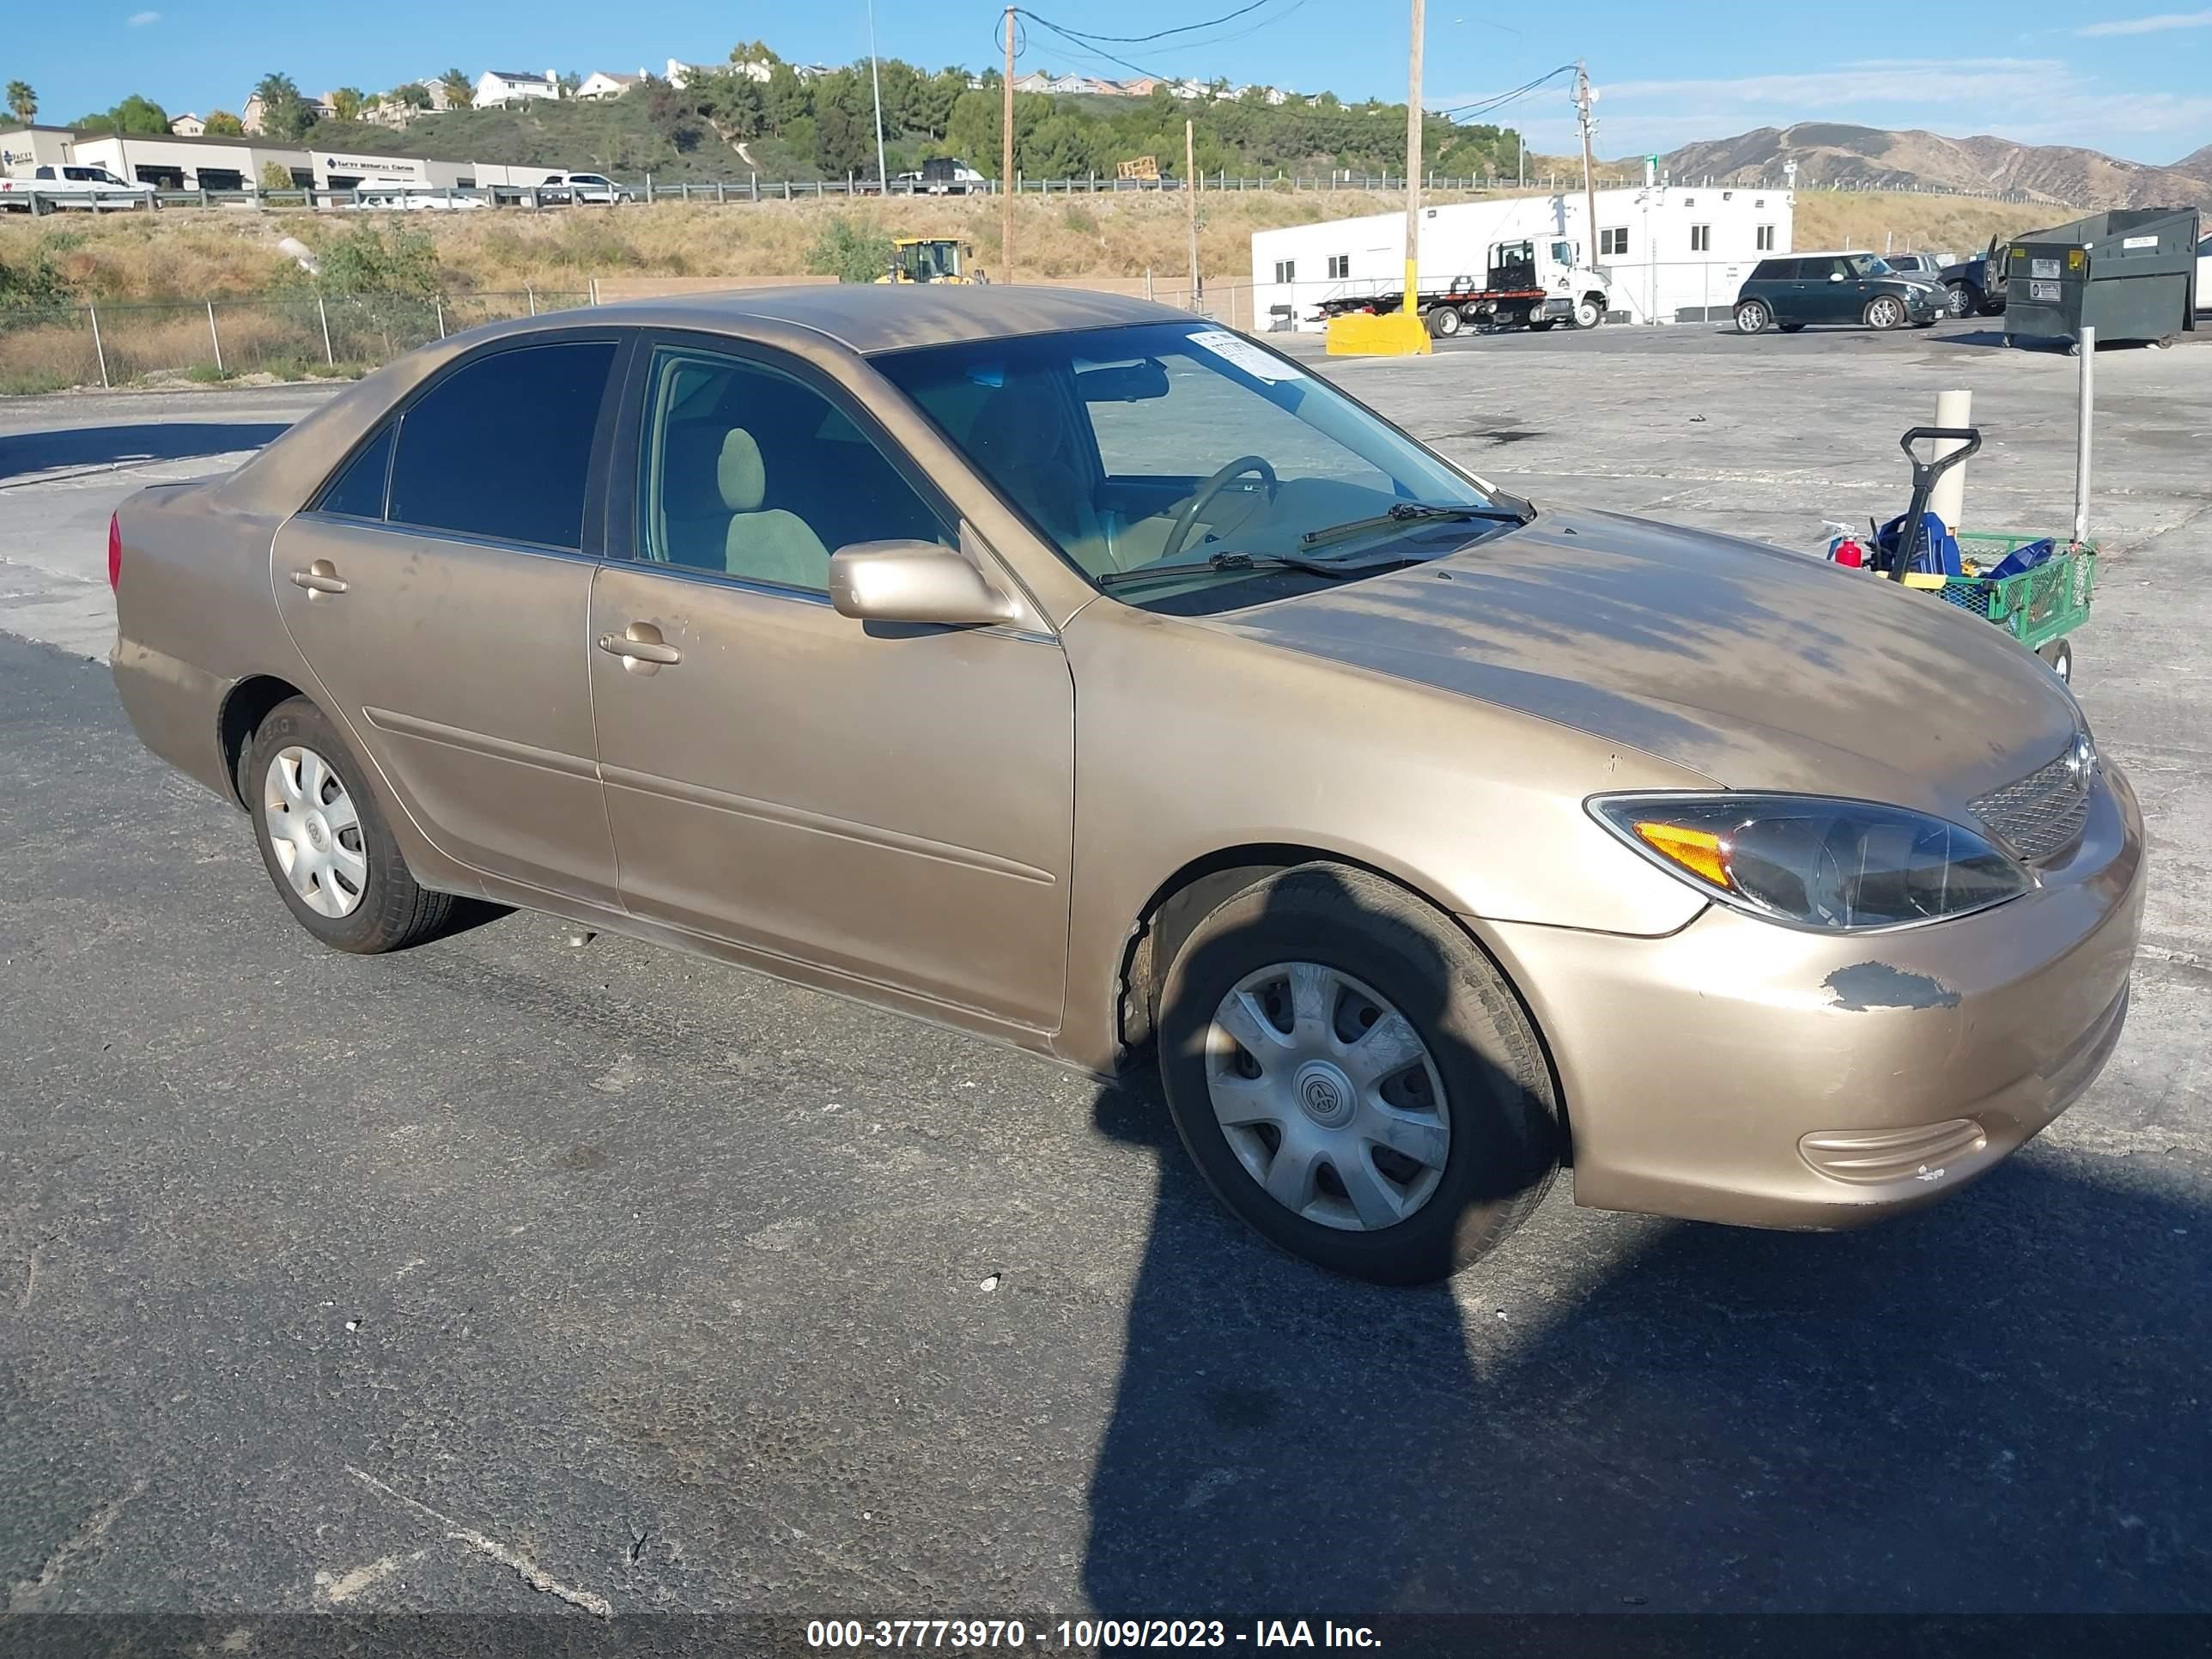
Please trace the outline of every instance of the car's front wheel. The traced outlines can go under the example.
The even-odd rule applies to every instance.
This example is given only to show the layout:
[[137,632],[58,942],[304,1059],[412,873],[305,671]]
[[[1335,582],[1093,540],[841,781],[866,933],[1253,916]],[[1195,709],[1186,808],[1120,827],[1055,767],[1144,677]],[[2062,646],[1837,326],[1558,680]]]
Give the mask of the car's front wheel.
[[1418,1284],[1449,1276],[1498,1245],[1539,1203],[1558,1168],[1563,1136],[1548,1066],[1520,1002],[1498,968],[1459,928],[1397,885],[1364,872],[1316,863],[1263,880],[1227,900],[1195,927],[1167,971],[1157,1022],[1164,1085],[1179,1133],[1209,1184],[1232,1212],[1279,1246],[1332,1271],[1381,1283]]
[[1868,302],[1863,313],[1863,319],[1867,326],[1876,331],[1888,331],[1901,326],[1906,319],[1906,312],[1902,301],[1891,295],[1877,295]]
[[1764,331],[1772,320],[1772,313],[1765,303],[1757,300],[1747,300],[1739,303],[1734,313],[1735,325],[1739,332],[1747,335],[1757,334]]
[[452,896],[424,890],[412,877],[374,797],[363,785],[363,770],[332,722],[309,699],[295,698],[280,704],[265,717],[253,736],[245,764],[246,796],[265,866],[280,896],[303,927],[325,945],[349,952],[370,954],[402,949],[432,938],[447,926],[454,902]]
[[1575,327],[1583,330],[1594,329],[1603,323],[1605,313],[1601,305],[1594,298],[1586,295],[1576,301],[1572,319]]
[[1976,313],[1978,309],[1978,297],[1969,285],[1963,282],[1955,282],[1946,285],[1948,313],[1954,319],[1965,319]]

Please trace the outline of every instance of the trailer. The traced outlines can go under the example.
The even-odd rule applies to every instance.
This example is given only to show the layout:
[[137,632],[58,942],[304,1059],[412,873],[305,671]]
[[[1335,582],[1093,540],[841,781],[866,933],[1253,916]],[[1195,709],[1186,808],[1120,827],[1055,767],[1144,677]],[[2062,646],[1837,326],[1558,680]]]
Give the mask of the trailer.
[[[1792,251],[1794,196],[1790,191],[1756,185],[1679,186],[1656,179],[1647,185],[1598,190],[1593,227],[1589,198],[1579,189],[1442,204],[1421,210],[1415,293],[1425,318],[1452,303],[1461,325],[1526,319],[1532,288],[1543,290],[1535,323],[1727,321],[1743,280],[1761,258]],[[1251,242],[1255,313],[1263,327],[1320,330],[1331,314],[1388,307],[1404,293],[1405,215],[1389,213],[1256,232]],[[1525,284],[1494,282],[1490,269],[1498,249],[1524,241],[1534,270]]]

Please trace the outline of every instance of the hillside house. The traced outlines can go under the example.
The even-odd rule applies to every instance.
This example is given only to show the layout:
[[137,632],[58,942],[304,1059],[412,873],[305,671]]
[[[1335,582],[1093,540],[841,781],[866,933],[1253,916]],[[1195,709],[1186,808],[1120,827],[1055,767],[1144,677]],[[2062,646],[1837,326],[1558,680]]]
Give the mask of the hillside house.
[[536,99],[557,100],[560,95],[557,73],[550,70],[539,73],[486,70],[475,84],[473,103],[476,108],[498,107]]

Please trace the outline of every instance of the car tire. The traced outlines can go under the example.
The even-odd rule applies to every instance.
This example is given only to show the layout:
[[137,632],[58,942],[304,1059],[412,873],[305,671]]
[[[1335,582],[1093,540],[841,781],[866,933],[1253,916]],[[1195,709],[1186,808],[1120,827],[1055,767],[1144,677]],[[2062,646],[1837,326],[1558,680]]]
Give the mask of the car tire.
[[2070,686],[2074,667],[2074,656],[2069,639],[2062,638],[2047,642],[2036,653],[2059,679]]
[[[1516,994],[1497,966],[1452,922],[1395,884],[1364,871],[1312,863],[1265,879],[1230,897],[1194,926],[1166,972],[1156,1023],[1164,1088],[1180,1138],[1225,1207],[1279,1247],[1330,1271],[1381,1284],[1416,1285],[1449,1277],[1495,1248],[1537,1207],[1558,1170],[1565,1138],[1547,1057]],[[1382,1044],[1360,1060],[1361,1037]]]
[[1867,327],[1880,331],[1887,331],[1902,326],[1906,320],[1906,312],[1902,301],[1891,295],[1879,295],[1869,301],[1863,313],[1863,320]]
[[280,896],[306,931],[332,948],[360,955],[406,949],[435,936],[447,926],[454,906],[453,896],[424,889],[413,878],[366,780],[366,771],[330,719],[312,702],[303,697],[287,700],[269,713],[253,734],[245,763],[246,799],[263,859]]
[[1968,284],[1961,281],[1946,284],[1948,313],[1954,319],[1964,319],[1976,314],[1979,308],[1978,297]]
[[1794,334],[1803,331],[1807,325],[1801,323],[1787,323],[1778,325],[1779,331],[1787,334]]
[[1763,301],[1747,300],[1739,303],[1734,313],[1735,325],[1738,332],[1746,335],[1753,335],[1762,332],[1772,320],[1771,310]]
[[1585,295],[1575,302],[1572,317],[1573,325],[1579,330],[1588,330],[1598,327],[1604,322],[1605,313],[1603,307]]
[[1461,333],[1464,320],[1456,307],[1446,305],[1434,307],[1427,313],[1426,321],[1429,333],[1436,338],[1449,338]]

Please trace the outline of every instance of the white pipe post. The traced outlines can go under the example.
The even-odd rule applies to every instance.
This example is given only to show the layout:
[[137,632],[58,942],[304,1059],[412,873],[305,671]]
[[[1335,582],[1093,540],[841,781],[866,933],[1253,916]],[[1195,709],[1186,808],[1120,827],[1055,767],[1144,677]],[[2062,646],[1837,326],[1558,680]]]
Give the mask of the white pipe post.
[[206,308],[216,373],[219,377],[223,374],[224,369],[213,301],[210,299]]
[[2075,513],[2072,539],[2078,544],[2087,539],[2088,507],[2091,488],[2094,407],[2094,367],[2097,333],[2094,326],[2082,326],[2079,338],[2080,363],[2077,404],[2077,446]]
[[[1968,464],[1962,463],[1938,478],[1928,506],[1955,533],[1962,520],[1966,477]],[[1962,428],[1972,425],[1972,392],[1962,389],[1939,392],[1934,424],[1941,428]],[[1932,456],[1938,460],[1966,447],[1963,441],[1937,441]]]
[[93,334],[103,389],[110,389],[111,385],[108,368],[94,306],[88,302],[87,307]]
[[326,365],[334,366],[334,357],[325,299],[319,293],[317,299],[319,324],[325,349]]

